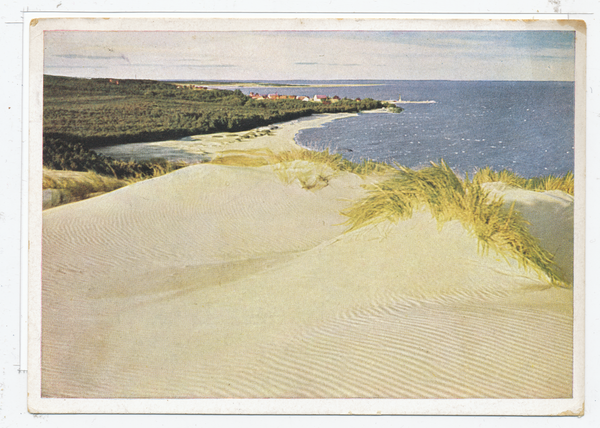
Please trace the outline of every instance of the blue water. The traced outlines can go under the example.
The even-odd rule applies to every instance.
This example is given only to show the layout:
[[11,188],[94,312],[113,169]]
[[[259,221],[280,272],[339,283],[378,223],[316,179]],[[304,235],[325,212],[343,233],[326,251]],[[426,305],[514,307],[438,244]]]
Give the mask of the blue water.
[[[306,147],[320,149],[329,148],[352,160],[369,159],[398,163],[415,169],[443,159],[458,172],[472,172],[478,168],[489,166],[496,170],[509,169],[525,177],[553,174],[560,175],[574,170],[574,84],[569,82],[427,81],[337,81],[329,84],[369,84],[369,86],[334,86],[314,88],[294,88],[274,87],[240,88],[246,95],[250,92],[304,95],[312,96],[316,94],[354,98],[372,98],[382,100],[398,99],[415,101],[434,100],[433,104],[400,104],[405,110],[401,114],[366,113],[353,117],[334,121],[317,128],[303,130],[296,137],[297,142]],[[288,83],[323,84],[324,82],[297,81]]]

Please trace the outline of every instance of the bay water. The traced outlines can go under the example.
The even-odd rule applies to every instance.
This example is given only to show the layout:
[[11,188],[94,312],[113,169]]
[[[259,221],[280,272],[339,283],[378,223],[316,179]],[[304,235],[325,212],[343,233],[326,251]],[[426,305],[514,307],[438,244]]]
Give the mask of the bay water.
[[525,177],[553,174],[561,175],[574,170],[574,82],[503,81],[296,81],[277,83],[313,85],[317,87],[271,87],[239,88],[244,92],[291,94],[312,96],[316,94],[353,98],[371,98],[380,100],[435,101],[431,103],[398,103],[405,110],[398,114],[365,112],[353,117],[329,122],[321,127],[303,130],[295,137],[299,145],[314,149],[330,149],[351,160],[372,159],[417,168],[443,160],[459,173],[470,172],[488,166],[497,171],[507,169]]
[[[289,86],[223,87],[227,89],[239,89],[246,94],[250,93],[290,95],[325,95],[331,97],[405,101],[397,104],[405,110],[400,113],[364,112],[356,116],[328,122],[320,127],[301,130],[295,137],[297,144],[311,149],[322,150],[327,148],[353,161],[369,159],[418,168],[443,160],[459,174],[470,173],[487,166],[497,171],[507,169],[527,178],[551,174],[561,175],[574,170],[574,82],[506,81],[380,81],[351,80],[347,81],[292,81],[270,82]],[[192,162],[202,161],[203,157],[153,143],[136,143],[99,148],[98,152],[122,160],[143,160],[157,157]],[[417,101],[433,101],[429,103],[413,103]]]

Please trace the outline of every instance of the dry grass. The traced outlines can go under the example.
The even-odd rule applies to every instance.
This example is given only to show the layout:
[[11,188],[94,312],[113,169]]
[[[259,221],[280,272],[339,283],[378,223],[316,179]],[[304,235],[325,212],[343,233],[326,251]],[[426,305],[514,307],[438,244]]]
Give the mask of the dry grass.
[[502,182],[506,184],[522,188],[527,190],[538,191],[560,190],[574,196],[574,177],[573,173],[569,172],[563,176],[557,176],[551,175],[527,179],[516,174],[511,171],[505,170],[498,172],[492,170],[488,167],[477,171],[474,176],[472,181],[482,184],[488,182]]
[[294,160],[296,161],[283,162],[275,164],[274,168],[280,179],[285,183],[290,184],[297,180],[302,188],[315,191],[326,187],[337,172],[325,163],[315,163],[303,160]]
[[272,150],[262,148],[260,149],[234,150],[226,150],[219,153],[215,158],[208,162],[209,163],[220,165],[251,167],[258,167],[268,165],[270,164],[269,160],[273,155]]
[[274,153],[267,149],[258,149],[245,151],[230,151],[224,152],[210,162],[214,164],[234,166],[255,167],[269,165],[274,165],[281,179],[286,183],[290,183],[297,179],[303,188],[310,190],[317,190],[326,186],[335,172],[344,171],[353,173],[363,177],[373,174],[382,174],[394,171],[393,167],[384,163],[365,160],[358,163],[344,159],[341,154],[331,154],[329,150],[317,151],[302,149],[278,153]]
[[94,172],[59,171],[44,169],[43,174],[42,189],[56,189],[61,191],[61,204],[79,201],[90,197],[109,192],[128,185],[131,181],[100,175]]
[[442,161],[439,165],[432,163],[431,167],[416,171],[400,166],[396,176],[382,183],[370,187],[370,195],[343,213],[348,217],[349,232],[366,225],[387,221],[395,222],[410,218],[415,210],[424,207],[428,208],[441,228],[446,221],[459,220],[465,229],[477,236],[481,252],[487,253],[490,247],[501,254],[517,260],[521,266],[532,269],[552,283],[559,285],[563,284],[553,263],[553,256],[541,247],[537,239],[529,233],[528,223],[519,212],[514,210],[514,204],[509,209],[505,208],[502,199],[490,197],[489,193],[482,188],[478,180],[470,181],[468,175],[463,181]]
[[242,154],[234,155],[218,156],[209,163],[220,165],[237,166],[251,167],[255,167],[264,166],[269,164],[268,160],[262,157]]
[[365,160],[357,163],[344,159],[341,154],[331,154],[329,150],[317,151],[305,149],[300,149],[278,153],[274,153],[268,149],[257,149],[248,151],[232,150],[223,152],[209,163],[221,165],[252,167],[256,167],[268,165],[273,165],[281,180],[289,184],[297,180],[305,190],[318,190],[328,185],[329,181],[336,172],[344,171],[353,173],[363,177],[373,174],[382,174],[394,171],[393,167],[384,163]]
[[311,162],[317,164],[324,164],[336,171],[347,171],[362,176],[366,176],[372,174],[384,173],[389,172],[395,168],[385,163],[368,160],[363,160],[359,163],[353,162],[343,158],[342,154],[334,154],[330,153],[328,148],[322,151],[316,151],[305,149],[296,150],[272,155],[271,163],[282,163],[300,160]]
[[59,205],[78,201],[110,192],[133,183],[164,175],[184,166],[184,163],[174,162],[167,162],[163,164],[159,163],[149,164],[149,171],[143,173],[137,173],[132,177],[124,179],[102,175],[92,171],[85,172],[62,170],[52,170],[44,168],[43,172],[42,189],[55,189],[60,191],[60,201]]

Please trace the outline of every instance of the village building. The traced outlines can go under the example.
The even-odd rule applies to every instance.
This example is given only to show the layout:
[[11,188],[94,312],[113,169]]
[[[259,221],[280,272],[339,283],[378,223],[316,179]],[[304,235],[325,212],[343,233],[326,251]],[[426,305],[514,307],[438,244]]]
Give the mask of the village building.
[[[318,94],[311,97],[303,95],[295,96],[297,95],[279,95],[278,93],[274,93],[263,95],[258,93],[250,92],[248,96],[253,99],[258,100],[266,99],[270,100],[289,99],[295,99],[303,101],[312,102],[317,102],[327,104],[335,103],[341,101],[340,97],[336,95],[330,98],[325,95],[320,95]],[[361,101],[358,98],[357,101]]]
[[258,100],[262,100],[267,98],[267,95],[262,95],[258,93],[250,92],[249,96],[253,99]]

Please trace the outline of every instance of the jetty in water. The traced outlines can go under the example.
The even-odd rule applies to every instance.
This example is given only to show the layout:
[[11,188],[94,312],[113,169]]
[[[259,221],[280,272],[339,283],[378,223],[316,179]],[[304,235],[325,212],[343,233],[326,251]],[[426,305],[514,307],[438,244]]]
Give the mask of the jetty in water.
[[385,102],[387,102],[397,104],[426,104],[435,103],[437,102],[433,100],[419,101],[412,101],[402,100],[401,96],[399,96],[398,100],[389,100]]

